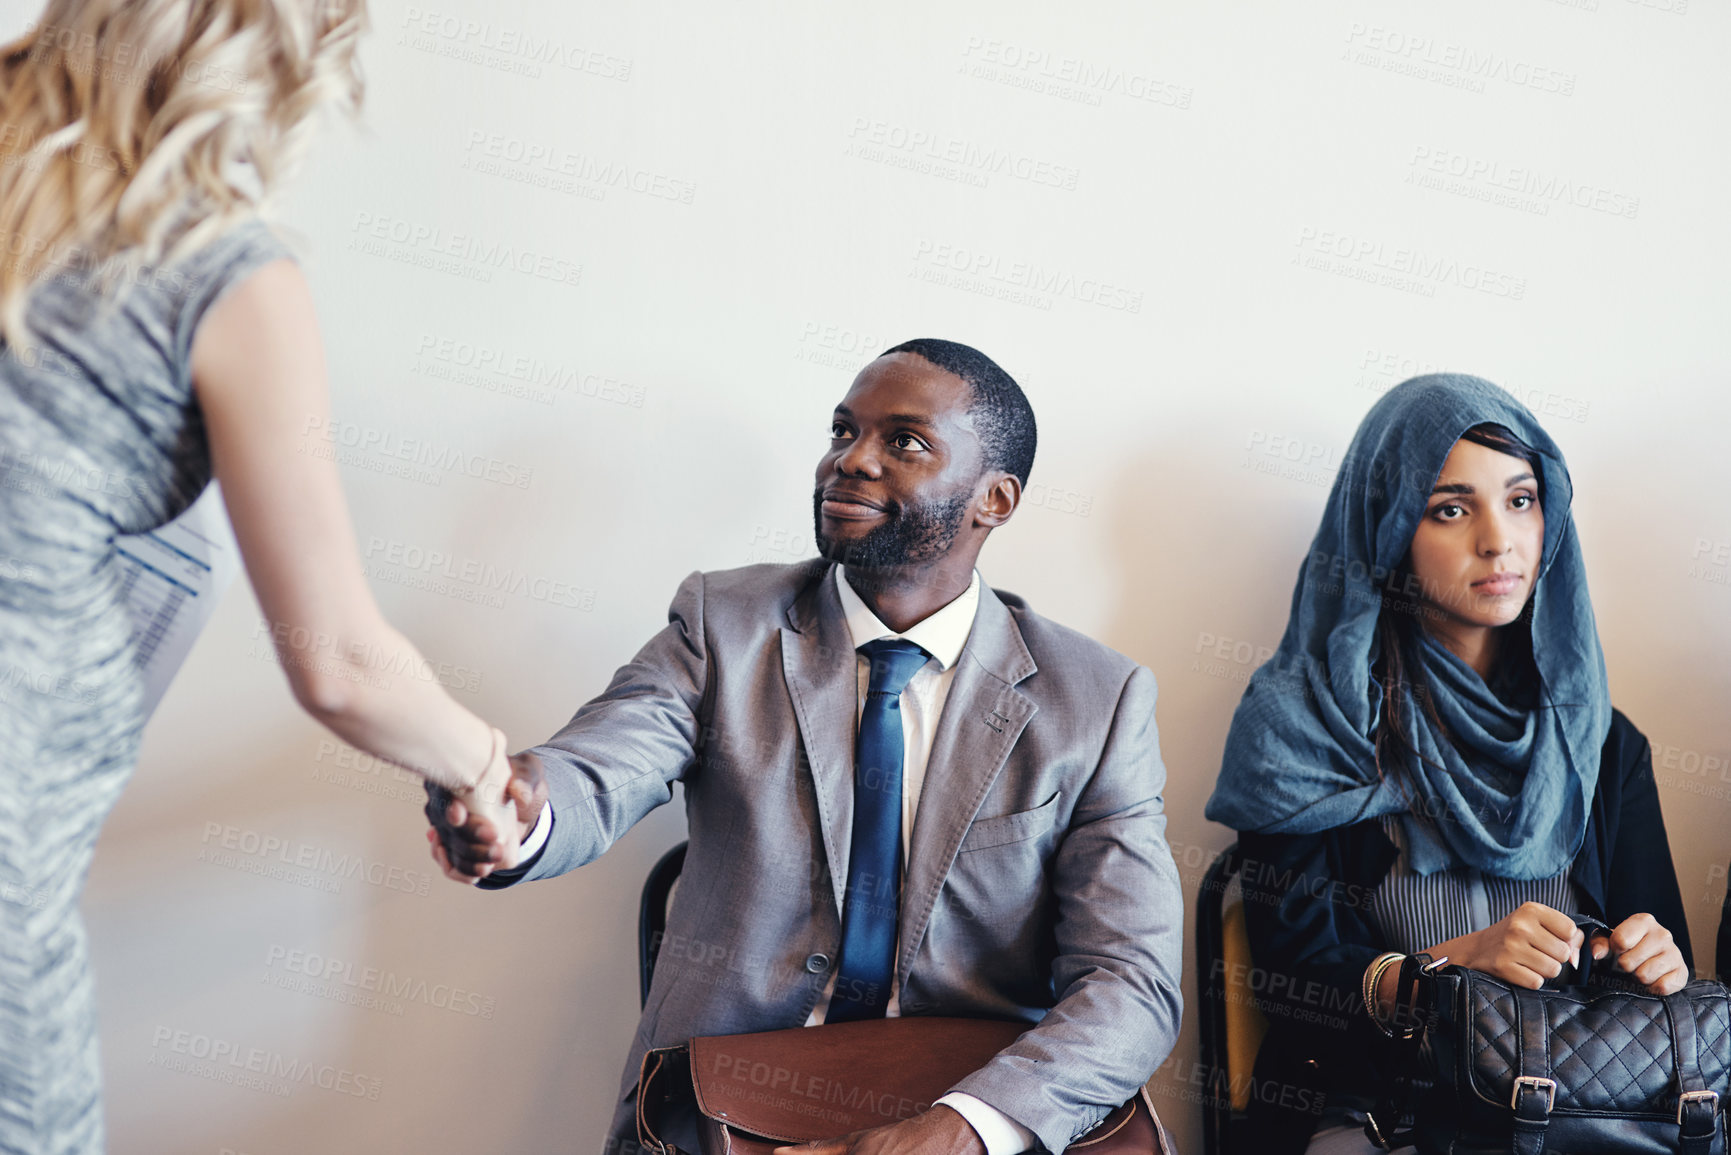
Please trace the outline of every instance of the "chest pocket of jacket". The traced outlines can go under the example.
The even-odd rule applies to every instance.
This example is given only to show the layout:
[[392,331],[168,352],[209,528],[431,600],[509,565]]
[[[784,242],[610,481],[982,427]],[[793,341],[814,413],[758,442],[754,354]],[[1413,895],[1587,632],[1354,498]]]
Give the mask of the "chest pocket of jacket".
[[1039,806],[1029,810],[977,820],[971,824],[959,847],[959,854],[1032,839],[1049,831],[1056,821],[1061,795],[1059,791]]

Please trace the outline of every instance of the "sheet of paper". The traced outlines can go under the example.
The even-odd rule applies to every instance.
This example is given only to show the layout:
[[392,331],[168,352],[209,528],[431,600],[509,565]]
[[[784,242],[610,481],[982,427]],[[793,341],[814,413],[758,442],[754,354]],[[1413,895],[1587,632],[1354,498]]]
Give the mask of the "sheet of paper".
[[213,481],[195,503],[170,524],[146,534],[119,537],[117,545],[136,648],[135,660],[143,668],[146,685],[146,714],[153,712],[213,611],[218,599],[240,570],[239,555],[217,484]]

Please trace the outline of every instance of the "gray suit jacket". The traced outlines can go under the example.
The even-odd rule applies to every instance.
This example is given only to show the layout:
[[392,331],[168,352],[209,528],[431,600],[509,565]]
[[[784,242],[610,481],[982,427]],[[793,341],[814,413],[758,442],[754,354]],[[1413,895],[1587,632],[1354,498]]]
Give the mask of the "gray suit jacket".
[[[1145,1082],[1173,1047],[1180,1024],[1182,893],[1165,838],[1153,675],[1126,657],[1033,613],[1020,599],[985,588],[938,724],[903,881],[896,974],[903,1013],[1013,1019],[1031,1024],[1018,1040],[956,1085],[1030,1128],[1050,1151],[1060,1151]],[[838,955],[851,826],[858,680],[853,646],[826,562],[693,574],[680,585],[665,628],[546,744],[535,749],[545,764],[556,822],[547,845],[522,878],[552,878],[590,862],[684,782],[690,844],[644,1014],[624,1073],[615,1137],[627,1151],[635,1133],[629,1101],[643,1051],[700,1036],[799,1027],[819,1000]]]

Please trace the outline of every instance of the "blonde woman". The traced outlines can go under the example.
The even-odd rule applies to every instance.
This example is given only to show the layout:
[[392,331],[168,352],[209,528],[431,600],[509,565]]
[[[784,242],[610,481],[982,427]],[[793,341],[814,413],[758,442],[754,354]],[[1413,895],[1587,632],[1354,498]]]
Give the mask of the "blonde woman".
[[310,294],[299,269],[254,212],[290,159],[310,117],[324,105],[356,106],[361,88],[353,50],[366,21],[362,0],[54,0],[22,38],[0,47],[0,665],[0,1153],[94,1153],[103,1147],[95,1021],[84,933],[75,909],[100,828],[134,766],[144,713],[114,549],[115,537],[163,525],[219,477],[253,586],[297,702],[348,743],[420,772],[506,822],[504,737],[446,695],[411,644],[384,621],[366,587],[334,464],[297,451],[299,433],[328,412],[326,378]]

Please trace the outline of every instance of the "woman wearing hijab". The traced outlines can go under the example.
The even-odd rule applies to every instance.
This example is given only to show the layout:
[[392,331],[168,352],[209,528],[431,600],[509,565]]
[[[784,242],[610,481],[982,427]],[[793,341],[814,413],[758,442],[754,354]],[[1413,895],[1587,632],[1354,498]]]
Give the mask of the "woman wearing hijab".
[[0,1154],[86,1155],[103,1149],[96,1023],[85,936],[76,908],[101,825],[135,766],[145,716],[115,537],[158,528],[188,507],[214,474],[220,479],[244,560],[296,700],[344,740],[456,790],[506,826],[504,737],[447,695],[415,648],[384,621],[366,586],[334,463],[302,450],[304,431],[327,421],[328,393],[311,297],[295,263],[254,212],[319,108],[359,98],[353,51],[365,17],[359,0],[53,0],[25,35],[0,49],[0,487],[0,1022]]
[[1583,938],[1570,916],[1590,913],[1615,929],[1591,949],[1655,993],[1678,991],[1691,976],[1691,948],[1645,739],[1611,703],[1571,507],[1571,482],[1560,451],[1526,408],[1486,380],[1452,374],[1414,378],[1389,391],[1366,415],[1341,466],[1294,594],[1289,622],[1275,657],[1254,674],[1233,719],[1208,817],[1239,831],[1247,931],[1270,1029],[1255,1066],[1251,1127],[1259,1153],[1373,1151],[1360,1126],[1375,1094],[1398,957],[1422,951],[1533,989],[1578,960]]

